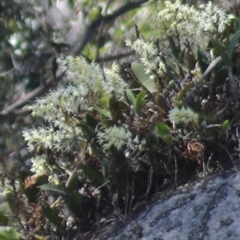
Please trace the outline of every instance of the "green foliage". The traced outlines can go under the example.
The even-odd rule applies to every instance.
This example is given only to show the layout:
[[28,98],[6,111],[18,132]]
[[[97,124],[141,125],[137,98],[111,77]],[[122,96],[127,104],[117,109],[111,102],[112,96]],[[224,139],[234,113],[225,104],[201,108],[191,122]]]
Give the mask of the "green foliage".
[[93,180],[91,181],[96,181],[100,184],[104,183],[103,182],[103,177],[90,168],[89,166],[85,164],[82,164],[78,167],[81,169],[82,169],[85,174],[91,179]]
[[60,219],[59,215],[59,211],[55,208],[51,208],[48,206],[42,206],[42,213],[49,221],[53,223],[57,226],[60,226],[61,217]]
[[156,136],[160,137],[165,143],[170,144],[172,143],[171,133],[171,129],[165,124],[161,122],[157,122],[155,125],[154,130],[154,134],[155,132]]
[[227,129],[228,128],[230,123],[229,120],[226,120],[222,123],[219,134],[220,136],[220,137],[224,135],[226,133]]
[[[19,201],[25,207],[35,203],[35,209],[32,214],[33,221],[42,223],[42,228],[33,233],[46,236],[45,227],[55,231],[55,229],[78,233],[90,231],[96,216],[104,217],[115,210],[119,214],[127,214],[133,204],[144,196],[148,197],[166,181],[176,181],[183,176],[196,174],[202,171],[201,163],[213,156],[215,160],[210,161],[216,169],[222,155],[226,161],[226,152],[231,161],[237,157],[236,150],[238,143],[233,128],[239,121],[236,89],[240,69],[238,60],[239,56],[239,18],[210,3],[199,7],[184,5],[179,1],[173,2],[152,1],[142,8],[147,17],[144,23],[139,20],[139,31],[135,40],[126,40],[126,44],[137,56],[135,62],[131,63],[127,69],[116,63],[109,67],[88,62],[87,58],[69,56],[55,60],[68,80],[68,84],[56,88],[30,106],[33,117],[42,117],[45,122],[42,127],[23,130],[23,136],[32,155],[29,172],[19,176],[19,186],[9,184],[11,191],[6,191],[6,201],[15,200],[17,193],[23,196]],[[101,5],[89,9],[89,21],[95,21],[101,14]],[[105,43],[98,38],[96,57],[100,52]],[[88,58],[94,58],[94,39],[90,46],[91,52]],[[140,37],[141,29],[147,27],[152,30],[144,32],[147,36]],[[226,150],[213,147],[225,143]],[[2,216],[2,223],[7,225],[7,219]],[[155,40],[147,40],[150,33],[152,38],[156,36]],[[13,205],[13,213],[18,214]]]
[[49,184],[46,184],[39,186],[40,189],[44,191],[49,191],[57,193],[61,195],[67,195],[66,191],[61,187],[56,185]]
[[138,63],[134,62],[131,65],[133,72],[140,82],[140,83],[144,89],[148,90],[150,92],[154,91],[155,88],[156,90],[156,85],[153,79],[151,79],[151,75],[144,72],[144,69],[142,65]]
[[20,240],[21,238],[20,234],[13,228],[11,227],[0,227],[0,238],[3,240]]
[[143,90],[137,94],[136,99],[133,93],[132,93],[130,89],[129,88],[126,92],[128,99],[131,103],[136,113],[140,116],[141,114],[142,108],[144,104],[144,97],[146,96],[146,92],[147,91]]
[[8,219],[3,212],[0,212],[0,226],[8,226],[8,224],[9,220]]

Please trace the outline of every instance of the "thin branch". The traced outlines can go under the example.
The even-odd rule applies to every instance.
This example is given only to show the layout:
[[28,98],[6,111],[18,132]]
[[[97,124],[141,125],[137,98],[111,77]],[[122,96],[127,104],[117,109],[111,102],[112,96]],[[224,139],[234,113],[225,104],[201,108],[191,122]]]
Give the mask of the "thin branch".
[[13,68],[5,72],[1,73],[0,72],[0,77],[3,77],[9,74],[15,70],[15,67],[13,67]]
[[[101,22],[98,33],[97,42],[96,57],[97,58],[99,58],[100,46],[101,39],[103,36],[102,37],[103,33],[103,26],[102,22]],[[108,9],[110,5],[111,0],[108,0],[106,4],[106,5],[103,15],[106,16],[107,14]]]
[[[40,86],[34,89],[34,90],[27,94],[22,98],[17,101],[0,112],[0,116],[3,115],[3,116],[8,114],[15,110],[16,109],[22,107],[28,102],[32,99],[40,95],[41,95],[46,92],[52,87],[53,83],[53,77],[50,77],[46,82],[44,85],[40,85]],[[58,73],[56,77],[56,81],[60,81],[60,79],[65,75],[62,73]]]
[[88,28],[86,30],[80,42],[75,48],[73,52],[77,55],[79,55],[85,47],[89,41],[90,41],[97,35],[99,27],[102,25],[103,26],[109,23],[117,18],[122,15],[128,12],[139,7],[144,3],[148,1],[149,0],[141,0],[137,1],[131,2],[125,5],[124,5],[117,10],[111,14],[106,16],[101,16],[90,24]]
[[[90,25],[86,30],[80,42],[69,54],[74,55],[79,55],[91,39],[95,37],[97,35],[99,27],[102,25],[105,25],[113,21],[120,16],[134,9],[138,8],[142,4],[148,1],[149,0],[138,0],[140,1],[136,1],[128,3],[124,5],[117,10],[111,14],[106,16],[101,16],[90,24]],[[38,87],[23,97],[0,112],[0,122],[4,121],[5,120],[9,120],[9,118],[14,119],[14,114],[16,117],[18,116],[15,110],[22,107],[27,103],[36,97],[42,95],[46,92],[51,88],[53,87],[53,81],[54,83],[53,77],[49,77],[51,78],[48,78],[45,84]],[[60,81],[64,75],[64,74],[60,72],[56,74],[56,82]]]

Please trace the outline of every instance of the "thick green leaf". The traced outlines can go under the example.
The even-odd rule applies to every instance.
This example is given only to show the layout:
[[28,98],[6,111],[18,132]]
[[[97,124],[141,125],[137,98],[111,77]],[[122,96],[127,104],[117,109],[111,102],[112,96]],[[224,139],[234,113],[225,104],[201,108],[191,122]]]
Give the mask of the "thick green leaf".
[[226,65],[227,67],[231,67],[232,65],[232,63],[229,57],[229,56],[226,51],[228,50],[220,43],[220,42],[216,40],[212,37],[210,35],[211,41],[212,43],[214,48],[218,54],[219,54]]
[[70,177],[70,179],[68,179],[67,186],[66,185],[67,191],[68,192],[69,192],[73,191],[76,187],[78,183],[78,177],[77,173],[72,173]]
[[187,92],[192,86],[194,83],[193,81],[189,83],[184,86],[183,88],[178,94],[175,100],[175,104],[173,104],[177,107],[180,107],[181,103],[181,102],[185,96]]
[[110,98],[109,99],[109,110],[111,111],[115,111],[118,106],[118,100],[115,95],[116,94],[112,94]]
[[137,96],[135,105],[135,109],[137,113],[138,114],[140,115],[142,111],[141,112],[142,107],[144,104],[144,100],[143,100],[146,95],[146,91],[144,90],[142,90]]
[[110,119],[111,119],[111,114],[108,110],[102,109],[96,105],[95,104],[94,109],[100,113],[101,114]]
[[127,89],[126,93],[129,100],[135,108],[136,105],[136,99],[134,95],[130,89]]
[[100,101],[101,107],[102,105],[107,107],[109,104],[109,95],[105,94],[104,94],[102,98],[101,97]]
[[168,82],[163,91],[163,95],[164,95],[169,92],[175,88],[175,82],[176,81],[172,80]]
[[153,92],[157,89],[155,81],[150,78],[150,74],[146,74],[144,71],[144,67],[140,64],[135,62],[134,61],[131,65],[134,75],[137,77],[143,87],[150,92]]
[[93,129],[95,129],[98,123],[98,122],[91,114],[87,113],[86,116],[86,121],[87,125],[91,127]]
[[8,224],[8,216],[7,218],[3,212],[0,212],[0,226],[7,226]]
[[207,57],[203,51],[199,48],[198,47],[197,54],[197,58],[200,69],[202,74],[204,73],[208,66],[207,62],[207,60],[208,62]]
[[[215,77],[214,80],[214,85],[211,87],[213,87],[212,90],[213,91],[219,87],[222,87],[226,82],[227,77],[228,79],[228,72],[226,68],[220,68],[218,71],[217,68],[214,72]],[[210,74],[209,76],[211,76]]]
[[94,135],[94,130],[91,128],[92,127],[83,122],[79,122],[81,123],[78,123],[78,125],[81,129],[83,133],[84,137],[86,137],[88,139],[93,137]]
[[173,55],[178,61],[179,59],[179,52],[178,48],[177,48],[175,43],[173,39],[173,37],[169,36],[167,36],[170,48]]
[[184,63],[184,60],[186,48],[185,46],[182,51],[180,53],[179,57],[179,61],[180,63]]
[[171,129],[165,124],[161,122],[157,122],[155,125],[155,129],[157,134],[159,135],[157,136],[166,135],[170,135],[171,133]]
[[[5,200],[7,201],[9,208],[13,214],[16,214],[16,202],[15,195],[13,189],[9,188],[7,188],[2,192],[4,193],[2,193]],[[3,210],[3,208],[0,209]]]
[[61,195],[65,195],[67,194],[63,187],[51,184],[45,184],[38,187],[40,188],[40,189],[44,191],[49,191],[57,193]]
[[237,33],[238,30],[240,30],[240,18],[236,18],[234,24],[234,29]]
[[59,216],[59,212],[56,208],[52,208],[46,205],[47,206],[42,206],[42,214],[51,222],[58,226],[59,226],[61,222],[61,218]]
[[83,210],[81,206],[82,202],[82,197],[79,193],[75,192],[71,192],[67,195],[69,196],[63,196],[64,203],[65,203],[68,208],[71,212],[73,214],[76,216],[81,217],[83,212]]
[[188,70],[189,72],[193,70],[195,68],[196,60],[195,56],[192,50],[193,49],[188,49],[187,56],[186,55],[188,66]]
[[21,238],[20,234],[13,228],[12,227],[8,227],[0,226],[0,239],[3,240],[20,240]]
[[119,102],[115,95],[112,95],[109,100],[109,109],[111,114],[111,118],[114,122],[117,121],[118,117],[122,115],[122,110],[121,110]]
[[226,131],[229,126],[230,122],[229,120],[225,120],[221,126],[220,132],[219,135],[220,136],[224,135]]
[[126,112],[126,111],[130,110],[130,109],[129,105],[125,102],[123,101],[119,101],[118,103],[120,108],[122,112]]
[[240,30],[238,30],[232,37],[230,40],[230,41],[227,48],[227,53],[230,60],[231,61],[233,56],[233,52],[235,47],[239,40],[240,34]]
[[157,122],[155,125],[154,130],[154,134],[162,139],[165,143],[170,144],[172,143],[171,130],[167,125],[161,122]]
[[86,175],[94,180],[98,181],[101,185],[103,182],[104,181],[102,176],[101,176],[97,173],[91,168],[88,165],[82,164],[78,167],[83,170]]
[[89,155],[93,157],[101,158],[102,154],[102,151],[93,144],[94,145],[89,145],[88,150]]

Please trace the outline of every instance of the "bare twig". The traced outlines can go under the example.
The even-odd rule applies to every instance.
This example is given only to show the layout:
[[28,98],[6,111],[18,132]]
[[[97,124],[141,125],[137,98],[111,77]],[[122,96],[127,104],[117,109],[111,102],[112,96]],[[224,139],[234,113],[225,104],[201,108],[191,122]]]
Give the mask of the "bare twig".
[[3,77],[9,74],[15,70],[15,68],[13,68],[0,74],[0,77]]
[[[46,84],[40,86],[34,89],[34,90],[27,94],[22,98],[17,101],[0,112],[0,115],[6,115],[12,112],[14,112],[15,109],[22,107],[32,99],[46,92],[52,87],[52,77],[50,77],[46,82]],[[63,77],[63,73],[59,73],[57,76],[58,82]]]
[[75,48],[73,51],[76,55],[79,55],[85,47],[89,41],[95,37],[97,35],[99,27],[107,24],[111,22],[120,16],[134,9],[139,7],[142,4],[148,1],[146,0],[140,0],[138,1],[134,1],[122,6],[117,10],[111,14],[106,16],[101,16],[96,20],[92,22],[86,30],[80,42]]
[[[97,35],[99,27],[102,25],[103,26],[113,21],[120,16],[134,9],[139,7],[139,6],[144,3],[148,0],[138,0],[140,1],[135,1],[128,3],[124,5],[114,12],[112,14],[104,16],[100,16],[99,18],[92,22],[86,30],[80,42],[69,54],[74,55],[79,55],[91,39]],[[42,95],[48,91],[49,89],[53,87],[53,83],[55,79],[54,80],[52,75],[51,77],[47,79],[45,84],[40,86],[36,88],[32,91],[27,94],[22,98],[12,104],[4,109],[0,113],[0,122],[7,121],[10,119],[15,119],[19,114],[16,110],[26,105],[30,101],[36,97]],[[62,78],[65,75],[59,71],[56,75],[56,81],[59,82]],[[23,111],[24,113],[27,111]]]
[[[97,43],[96,55],[96,59],[100,58],[99,57],[100,47],[101,43],[101,39],[103,36],[102,37],[103,33],[103,25],[102,23],[104,22],[101,22],[98,33],[98,37],[96,38],[98,38]],[[108,9],[112,0],[108,0],[106,4],[106,5],[103,15],[106,16],[107,14]]]

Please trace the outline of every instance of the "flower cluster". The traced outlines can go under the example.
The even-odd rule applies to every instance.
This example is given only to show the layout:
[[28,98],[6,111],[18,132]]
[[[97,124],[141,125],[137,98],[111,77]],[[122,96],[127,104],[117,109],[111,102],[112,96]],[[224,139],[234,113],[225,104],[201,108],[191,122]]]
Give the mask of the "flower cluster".
[[180,0],[178,0],[173,3],[170,1],[165,1],[164,3],[161,1],[151,1],[145,5],[149,10],[144,13],[148,14],[142,19],[148,19],[147,24],[153,29],[157,36],[161,38],[166,36],[166,33],[171,36],[177,29],[180,39],[184,40],[185,38],[192,39],[197,42],[201,45],[202,38],[206,32],[211,33],[209,34],[221,33],[224,31],[234,17],[232,14],[227,14],[226,11],[214,4],[210,0],[207,4],[203,4],[198,8],[193,7],[186,4],[182,4]]
[[23,136],[25,140],[26,142],[27,140],[28,150],[30,151],[34,151],[38,152],[41,149],[54,149],[58,151],[62,150],[63,151],[70,151],[73,147],[77,137],[78,136],[74,130],[70,131],[62,130],[58,130],[56,131],[51,127],[47,128],[43,128],[33,129],[23,131]]
[[31,171],[32,172],[37,173],[35,174],[40,174],[45,171],[49,168],[49,166],[46,160],[47,158],[47,156],[45,155],[40,155],[36,156],[37,157],[31,159],[32,164]]
[[182,123],[185,124],[189,124],[191,123],[196,125],[198,122],[199,117],[197,113],[193,112],[190,108],[183,108],[181,109],[175,108],[169,111],[169,119],[170,121],[175,123],[176,124]]
[[[34,151],[39,145],[46,149],[53,149],[57,150],[70,151],[76,138],[80,138],[83,134],[81,128],[78,127],[79,119],[73,116],[78,116],[81,112],[85,112],[93,106],[100,104],[99,99],[105,95],[110,96],[113,92],[118,100],[123,100],[125,91],[127,85],[120,76],[118,66],[114,63],[111,69],[105,69],[101,70],[100,67],[95,64],[89,64],[82,58],[67,57],[59,62],[63,70],[65,70],[68,80],[73,84],[66,87],[60,87],[56,90],[51,92],[43,98],[38,99],[34,105],[29,107],[33,116],[40,116],[53,125],[54,127],[34,129],[25,131],[23,131],[23,135],[28,144],[29,151]],[[68,116],[72,114],[72,118]],[[57,127],[58,130],[53,130]]]
[[71,113],[77,114],[81,110],[85,110],[92,106],[101,98],[103,91],[106,95],[114,92],[118,99],[122,99],[124,95],[124,90],[126,89],[127,85],[122,79],[119,74],[119,70],[117,65],[114,63],[112,69],[104,69],[103,72],[94,64],[89,64],[82,58],[67,57],[65,60],[60,61],[63,70],[65,70],[69,81],[73,84],[66,87],[61,87],[56,90],[51,92],[43,98],[38,99],[34,105],[29,107],[33,116],[43,116],[47,121],[54,122],[59,120],[64,122],[64,115]]
[[125,145],[131,145],[132,141],[132,135],[129,131],[122,127],[112,126],[114,127],[106,128],[102,131],[98,131],[97,134],[98,141],[102,146],[104,151],[106,151],[112,146],[116,147],[118,150],[122,148]]
[[50,92],[46,97],[38,99],[34,105],[29,107],[30,110],[32,110],[32,115],[35,116],[41,116],[45,118],[45,120],[53,122],[54,121],[58,119],[58,120],[64,118],[65,113],[78,113],[78,109],[86,109],[90,104],[86,99],[87,93],[88,95],[88,90],[82,86],[76,86],[69,85],[69,86],[65,88],[61,87],[59,88],[55,91]]
[[233,14],[227,14],[226,11],[209,1],[206,5],[204,4],[200,5],[200,7],[199,7],[201,10],[196,18],[196,22],[200,27],[202,31],[216,32],[221,33],[225,30],[227,25],[229,25],[234,16]]
[[140,59],[145,68],[145,71],[147,74],[152,73],[152,70],[157,69],[155,68],[165,71],[165,65],[161,60],[159,55],[158,57],[158,50],[154,44],[153,42],[149,43],[141,39],[137,39],[136,41],[132,42],[130,40],[126,40],[126,46],[130,46],[131,48],[135,50],[135,52],[139,54],[140,55]]
[[48,181],[51,183],[55,183],[53,184],[58,185],[59,183],[59,177],[54,172],[54,166],[49,164],[48,163],[46,159],[48,158],[48,156],[44,154],[42,155],[38,155],[35,157],[31,159],[32,164],[31,171],[32,172],[36,174],[42,174],[47,172],[48,176]]
[[110,69],[104,69],[105,79],[106,80],[102,82],[102,87],[105,93],[109,95],[112,93],[114,93],[117,99],[122,100],[123,100],[124,96],[124,93],[127,87],[127,85],[121,77],[119,73],[120,72],[119,67],[116,63],[113,63],[112,68]]
[[46,120],[51,122],[60,121],[64,122],[64,115],[71,113],[77,114],[79,110],[85,110],[91,106],[95,100],[99,98],[102,91],[103,74],[100,68],[95,64],[89,64],[82,58],[78,58],[68,57],[65,59],[59,60],[59,63],[63,71],[65,69],[68,80],[73,84],[66,87],[61,87],[56,90],[49,93],[46,97],[38,99],[34,105],[28,108],[32,111],[32,116],[43,116]]
[[83,85],[85,88],[94,92],[100,92],[101,90],[101,83],[103,80],[103,74],[100,68],[97,64],[94,63],[88,64],[84,58],[80,57],[75,57],[69,56],[65,58],[67,59],[58,59],[58,62],[62,69],[62,70],[66,72],[67,77],[68,81],[69,81],[76,85]]

